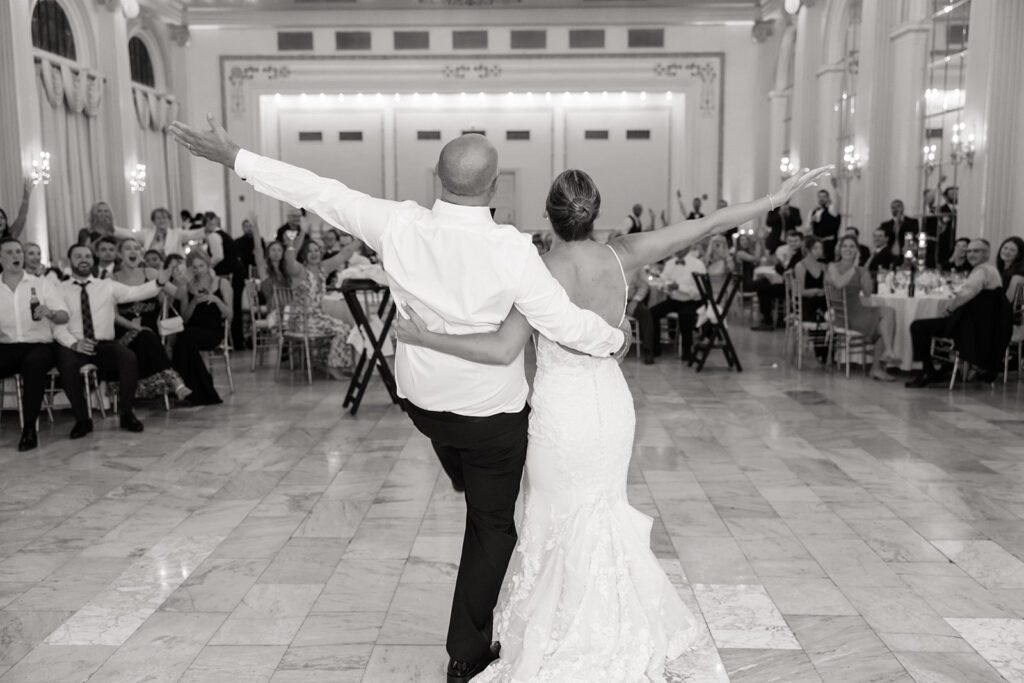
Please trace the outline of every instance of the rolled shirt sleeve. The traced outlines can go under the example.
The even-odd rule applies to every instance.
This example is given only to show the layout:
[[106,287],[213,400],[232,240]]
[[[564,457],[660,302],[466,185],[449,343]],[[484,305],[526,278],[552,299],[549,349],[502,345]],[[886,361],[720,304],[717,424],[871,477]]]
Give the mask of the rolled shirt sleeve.
[[313,211],[328,223],[358,238],[378,253],[382,251],[383,237],[394,214],[400,206],[399,202],[375,198],[350,188],[336,180],[321,177],[309,171],[241,149],[238,153],[234,166],[236,173],[260,193],[288,203],[295,207]]
[[550,339],[573,349],[595,356],[612,356],[625,344],[624,331],[611,326],[595,313],[580,308],[571,302],[565,290],[550,273],[536,251],[528,254],[515,304],[517,308],[539,332]]

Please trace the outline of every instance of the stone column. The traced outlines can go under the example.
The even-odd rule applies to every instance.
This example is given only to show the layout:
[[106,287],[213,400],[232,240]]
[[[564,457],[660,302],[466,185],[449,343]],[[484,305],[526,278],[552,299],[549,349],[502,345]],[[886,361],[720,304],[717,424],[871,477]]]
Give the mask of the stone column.
[[1024,169],[1024,147],[1021,143],[1021,116],[1020,107],[1024,68],[1024,4],[1019,0],[976,0],[971,4],[970,27],[965,85],[966,95],[964,118],[966,134],[975,133],[976,151],[973,166],[961,165],[958,234],[985,236],[996,248],[1007,236],[1020,233],[1019,199],[1021,174]]
[[888,110],[890,134],[888,149],[890,199],[899,198],[904,200],[907,213],[913,215],[923,212],[923,194],[921,164],[924,141],[922,129],[923,99],[926,87],[925,72],[930,27],[917,20],[898,27],[890,34],[891,64],[900,66],[890,69],[890,81]]
[[821,48],[827,2],[816,2],[811,6],[802,7],[797,18],[797,32],[795,56],[792,123],[791,152],[799,166],[809,166],[823,161],[819,145],[818,127],[821,123],[819,111],[819,93],[815,70],[823,59]]
[[102,197],[111,205],[117,225],[134,230],[141,228],[141,199],[129,190],[129,175],[138,162],[138,127],[131,88],[131,79],[128,53],[126,20],[118,2],[108,2],[106,10],[101,7],[96,8],[97,35],[104,37],[98,44],[97,67],[106,78],[103,108],[103,115],[106,121],[106,163],[107,197]]
[[[42,148],[42,137],[31,33],[31,2],[7,2],[0,5],[0,94],[0,140],[0,207],[4,208],[10,221],[14,220],[20,205],[24,179]],[[48,253],[44,195],[45,187],[39,186],[33,193],[28,218],[22,240],[40,243],[45,258]]]

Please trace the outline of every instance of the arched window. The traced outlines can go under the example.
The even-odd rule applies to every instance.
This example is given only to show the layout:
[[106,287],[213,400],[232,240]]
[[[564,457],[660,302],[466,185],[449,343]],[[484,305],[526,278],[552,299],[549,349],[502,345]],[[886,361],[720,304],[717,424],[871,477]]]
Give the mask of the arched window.
[[38,0],[32,14],[31,25],[32,41],[35,48],[58,55],[71,60],[76,60],[77,56],[74,38],[69,19],[57,0]]
[[155,87],[155,83],[154,68],[149,51],[144,42],[138,37],[132,37],[128,44],[130,65],[131,79],[134,82],[151,87]]

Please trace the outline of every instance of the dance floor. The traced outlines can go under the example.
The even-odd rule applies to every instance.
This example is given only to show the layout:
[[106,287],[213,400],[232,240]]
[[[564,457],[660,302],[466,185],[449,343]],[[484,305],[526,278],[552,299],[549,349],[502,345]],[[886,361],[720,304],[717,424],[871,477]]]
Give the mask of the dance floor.
[[[443,645],[461,537],[463,507],[422,438],[376,383],[356,419],[341,411],[344,385],[320,378],[311,388],[297,374],[275,381],[271,369],[251,373],[238,357],[235,393],[223,407],[164,411],[156,403],[139,412],[147,427],[141,436],[119,432],[110,418],[90,438],[70,443],[68,417],[59,415],[56,429],[44,424],[38,452],[17,454],[17,416],[4,413],[0,440],[0,680],[7,681],[303,681],[442,681],[446,657]],[[726,373],[719,354],[700,376],[669,359],[652,366],[626,362],[638,412],[638,433],[628,488],[632,504],[655,518],[653,548],[699,620],[705,637],[691,656],[673,666],[675,681],[1024,681],[1024,392],[1017,387],[915,390],[809,369],[799,374],[778,361],[782,334],[737,332],[746,372]]]

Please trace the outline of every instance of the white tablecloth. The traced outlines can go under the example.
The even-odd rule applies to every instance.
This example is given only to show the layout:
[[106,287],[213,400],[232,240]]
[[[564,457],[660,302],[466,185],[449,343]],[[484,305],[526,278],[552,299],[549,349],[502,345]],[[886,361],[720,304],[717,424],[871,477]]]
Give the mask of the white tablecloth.
[[906,372],[914,368],[913,351],[909,325],[914,321],[919,319],[939,317],[940,302],[948,300],[947,296],[931,295],[917,295],[913,299],[902,293],[892,294],[887,292],[874,295],[870,298],[874,304],[893,308],[895,312],[895,328],[894,353],[901,359],[900,368]]

